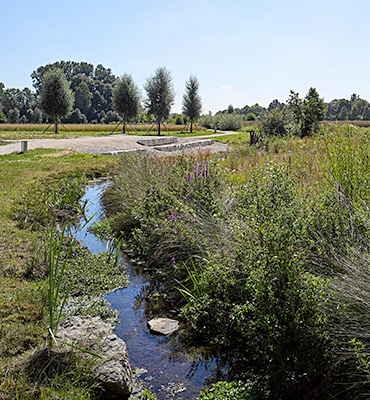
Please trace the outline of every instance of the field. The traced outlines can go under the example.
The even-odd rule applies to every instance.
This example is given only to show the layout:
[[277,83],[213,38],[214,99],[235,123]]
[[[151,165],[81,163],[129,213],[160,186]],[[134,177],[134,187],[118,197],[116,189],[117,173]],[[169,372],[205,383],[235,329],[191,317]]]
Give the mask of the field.
[[[31,139],[54,138],[79,137],[82,136],[101,136],[113,134],[118,134],[122,133],[122,124],[117,128],[117,124],[70,124],[60,125],[60,132],[56,135],[53,130],[53,124],[48,128],[49,125],[45,124],[0,124],[0,140],[18,140],[26,138]],[[140,124],[136,125],[127,125],[126,128],[127,134],[138,135],[156,135],[155,126],[147,124]],[[162,125],[161,128],[161,135],[171,135],[175,134],[183,136],[183,137],[199,135],[200,132],[207,135],[207,132],[203,127],[191,134],[188,132],[181,133],[183,126],[175,125],[166,125],[168,132],[166,130]]]

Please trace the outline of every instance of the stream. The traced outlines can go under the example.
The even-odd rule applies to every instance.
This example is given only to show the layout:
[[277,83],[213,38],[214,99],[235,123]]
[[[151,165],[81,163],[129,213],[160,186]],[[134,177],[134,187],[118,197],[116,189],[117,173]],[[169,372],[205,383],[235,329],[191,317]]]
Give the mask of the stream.
[[[115,333],[126,342],[131,366],[144,384],[154,392],[160,400],[171,399],[195,399],[216,371],[216,363],[206,350],[199,348],[193,348],[185,347],[186,330],[180,326],[180,330],[172,336],[160,336],[151,334],[147,326],[147,321],[152,317],[149,310],[153,308],[153,302],[157,301],[155,297],[148,298],[149,277],[140,272],[139,268],[130,264],[123,256],[123,261],[127,266],[127,273],[129,277],[129,283],[127,288],[120,289],[104,296],[119,313],[119,322],[116,327]],[[103,213],[100,201],[101,196],[108,184],[107,182],[92,184],[86,191],[83,200],[87,200],[86,217],[94,216],[88,225],[92,225],[102,217]],[[87,226],[79,230],[76,237],[93,253],[106,252],[106,244],[87,231]],[[162,315],[158,306],[157,315],[165,317],[168,315]]]

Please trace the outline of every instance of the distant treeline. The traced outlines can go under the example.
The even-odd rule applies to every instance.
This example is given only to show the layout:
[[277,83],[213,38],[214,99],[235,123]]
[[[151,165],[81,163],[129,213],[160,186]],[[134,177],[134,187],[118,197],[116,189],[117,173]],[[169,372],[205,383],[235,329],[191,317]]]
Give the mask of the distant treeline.
[[[74,111],[62,121],[66,123],[108,123],[121,120],[119,116],[112,106],[112,91],[118,77],[113,74],[110,68],[106,68],[100,64],[96,66],[86,62],[62,61],[40,67],[31,73],[34,91],[28,88],[22,90],[13,88],[5,88],[4,84],[0,81],[0,123],[43,123],[48,122],[48,118],[42,113],[38,103],[38,97],[43,74],[50,68],[58,68],[63,70],[75,97]],[[370,103],[354,93],[350,99],[337,99],[325,104],[326,110],[325,120],[370,120]],[[226,110],[220,111],[216,114],[240,114],[247,120],[261,119],[266,112],[286,107],[286,103],[282,103],[274,99],[267,108],[257,104],[240,108],[234,108],[231,104]],[[138,117],[137,122],[142,123],[152,121],[152,116],[146,114],[143,110]],[[173,115],[174,122],[180,124],[187,121],[179,115]]]
[[[325,103],[325,120],[331,121],[352,120],[370,120],[370,104],[367,100],[361,99],[358,94],[353,94],[349,100],[345,99],[335,99],[328,103]],[[216,114],[229,114],[231,113],[243,115],[248,120],[260,119],[268,112],[278,109],[283,110],[288,104],[284,102],[280,102],[276,99],[271,102],[267,108],[261,106],[257,103],[251,106],[246,105],[242,108],[235,108],[230,104],[227,109],[220,111]]]

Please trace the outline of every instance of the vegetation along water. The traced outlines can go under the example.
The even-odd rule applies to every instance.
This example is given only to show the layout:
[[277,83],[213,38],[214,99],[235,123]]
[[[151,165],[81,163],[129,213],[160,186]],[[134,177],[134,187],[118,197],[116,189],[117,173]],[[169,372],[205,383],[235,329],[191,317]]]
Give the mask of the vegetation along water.
[[[299,138],[287,129],[278,137],[261,134],[253,147],[244,133],[226,139],[234,146],[229,153],[213,156],[206,154],[180,155],[164,158],[128,155],[120,159],[47,150],[3,156],[0,161],[0,230],[0,299],[1,305],[0,356],[0,398],[40,399],[45,398],[98,398],[99,391],[87,364],[75,352],[57,368],[30,375],[25,367],[30,355],[47,343],[49,322],[48,279],[50,272],[50,244],[60,239],[56,231],[50,236],[53,221],[61,225],[84,214],[85,204],[81,199],[88,179],[110,175],[111,183],[104,192],[102,200],[106,218],[95,225],[94,234],[115,239],[136,269],[149,278],[142,292],[145,317],[162,313],[180,319],[186,335],[185,347],[208,348],[216,357],[218,369],[206,379],[208,386],[198,395],[202,399],[350,399],[367,398],[370,383],[369,344],[369,202],[370,195],[369,136],[367,128],[331,125],[317,128],[315,133]],[[127,284],[126,268],[114,253],[92,254],[75,241],[63,275],[74,285],[61,284],[61,294],[70,292],[64,312],[99,315],[107,321],[116,321],[117,315],[105,299],[118,303],[125,292],[108,297],[101,296]],[[62,239],[61,261],[72,241],[66,237]],[[129,273],[134,286],[137,275]],[[154,398],[154,394],[146,391],[147,398]]]

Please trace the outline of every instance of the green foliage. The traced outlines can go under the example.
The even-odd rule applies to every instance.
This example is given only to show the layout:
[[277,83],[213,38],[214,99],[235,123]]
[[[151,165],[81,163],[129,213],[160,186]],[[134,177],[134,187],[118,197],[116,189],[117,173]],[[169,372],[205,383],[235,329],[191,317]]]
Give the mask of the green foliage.
[[182,314],[197,328],[197,333],[238,359],[238,367],[247,366],[250,371],[258,371],[258,385],[269,388],[278,399],[287,389],[298,394],[304,384],[322,373],[325,363],[325,315],[322,308],[325,300],[328,281],[308,272],[301,252],[305,241],[305,220],[304,211],[295,194],[293,184],[280,168],[272,166],[254,175],[236,195],[234,214],[236,218],[233,223],[234,231],[238,233],[238,246],[235,259],[223,265],[210,264],[203,266],[202,273],[196,280],[193,296],[187,296],[188,302]]
[[338,187],[338,194],[341,198],[342,203],[355,202],[364,201],[368,203],[370,199],[370,163],[369,156],[370,144],[367,132],[362,133],[354,137],[353,130],[349,124],[345,129],[339,129],[338,126],[334,132],[324,132],[323,136],[325,141],[327,158],[327,163],[323,165],[326,175],[327,180],[332,187]]
[[200,115],[202,106],[200,97],[199,92],[199,83],[198,79],[194,76],[190,76],[189,80],[185,83],[185,93],[183,97],[182,110],[183,114],[189,117],[191,123],[191,127],[190,131],[192,134],[192,124]]
[[160,124],[162,120],[168,118],[170,111],[175,99],[175,95],[172,81],[173,79],[170,72],[164,67],[158,67],[152,77],[148,78],[144,86],[147,97],[144,102],[148,113],[152,114],[156,117],[158,128],[158,134],[160,134]]
[[262,130],[265,136],[269,136],[286,137],[292,133],[291,119],[290,115],[286,109],[279,110],[279,108],[275,108],[269,112],[264,115],[261,121]]
[[258,119],[254,113],[248,113],[246,116],[246,120],[249,121],[257,121]]
[[55,121],[55,133],[58,132],[57,122],[59,118],[66,116],[71,112],[74,102],[74,96],[69,86],[70,86],[62,71],[57,69],[52,69],[44,73],[40,93],[40,106],[44,113],[51,117],[53,117]]
[[[117,82],[113,90],[113,94],[112,101],[114,109],[122,116],[124,123],[133,118],[137,116],[139,110],[140,104],[140,98],[139,91],[133,80],[132,75],[124,74]],[[123,129],[123,133],[125,133],[125,125]]]
[[370,356],[366,351],[365,345],[359,340],[356,338],[354,338],[349,342],[353,345],[357,360],[359,369],[363,371],[367,374],[369,380],[370,378]]
[[319,95],[316,89],[311,87],[308,92],[303,102],[303,118],[302,122],[301,131],[302,136],[310,135],[317,132],[318,128],[318,124],[324,119],[325,115],[325,105],[323,99],[319,97]]
[[216,118],[211,115],[204,115],[199,118],[199,125],[200,125],[208,129],[213,129],[216,122]]
[[218,242],[213,238],[225,229],[217,225],[218,221],[222,216],[221,206],[224,191],[223,176],[212,161],[192,156],[179,156],[173,164],[170,160],[136,156],[127,156],[122,161],[121,171],[105,194],[103,200],[109,215],[115,216],[114,229],[115,234],[123,237],[125,250],[134,257],[136,261],[145,262],[147,268],[159,268],[177,276],[179,280],[186,277],[186,269],[182,264],[192,257],[205,257],[211,251],[218,255]]
[[266,397],[258,396],[255,394],[251,385],[238,381],[226,382],[220,381],[213,385],[205,388],[199,395],[199,399],[204,400],[246,400],[248,399],[253,400],[262,399]]
[[[65,281],[62,286],[63,290],[66,291],[68,287],[68,282],[74,281],[73,286],[70,291],[70,295],[75,297],[80,296],[96,296],[103,293],[104,294],[127,285],[127,278],[124,272],[125,270],[124,266],[119,259],[117,259],[114,252],[113,256],[106,252],[105,253],[91,254],[86,248],[76,245],[72,249],[71,254],[65,272]],[[119,255],[119,249],[116,254]]]
[[235,131],[241,129],[242,125],[242,119],[240,115],[228,114],[218,114],[216,118],[218,128],[221,130],[231,130]]
[[49,266],[47,298],[49,322],[48,331],[48,347],[52,348],[54,344],[56,331],[62,315],[66,301],[68,297],[74,281],[69,281],[62,295],[62,284],[65,284],[65,277],[64,275],[66,267],[72,248],[72,241],[67,249],[67,254],[61,259],[66,226],[65,225],[60,236],[60,237],[55,238],[54,225],[53,225],[50,233],[49,252]]
[[31,183],[20,197],[15,203],[12,208],[12,214],[18,225],[21,227],[29,226],[33,228],[50,225],[51,221],[55,219],[62,221],[73,216],[81,215],[84,209],[85,205],[80,203],[84,191],[82,186],[86,183],[83,179],[73,178],[62,178],[54,186],[37,183],[38,184]]

